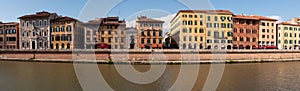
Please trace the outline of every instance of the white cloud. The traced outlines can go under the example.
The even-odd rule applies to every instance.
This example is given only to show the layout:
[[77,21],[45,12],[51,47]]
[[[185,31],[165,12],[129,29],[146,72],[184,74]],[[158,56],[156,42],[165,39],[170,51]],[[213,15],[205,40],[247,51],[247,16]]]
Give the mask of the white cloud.
[[[173,18],[173,16],[174,18],[176,14],[171,14],[169,15],[157,18],[152,18],[155,19],[165,21],[164,25],[163,26],[164,32],[166,32],[170,31],[171,27],[170,22]],[[136,20],[131,20],[133,21],[127,21],[126,24],[127,27],[135,27],[136,25]]]
[[282,18],[283,17],[274,15],[272,16],[267,16],[268,18],[277,19],[278,21],[279,22],[280,22]]

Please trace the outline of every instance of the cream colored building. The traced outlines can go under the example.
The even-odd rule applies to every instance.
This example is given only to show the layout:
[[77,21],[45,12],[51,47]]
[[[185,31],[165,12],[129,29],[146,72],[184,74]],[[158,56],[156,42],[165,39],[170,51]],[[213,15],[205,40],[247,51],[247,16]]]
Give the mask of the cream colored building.
[[227,10],[180,10],[171,22],[171,28],[170,35],[176,40],[178,45],[180,49],[213,49],[211,48],[218,49],[231,49],[232,47],[232,33],[233,21],[232,19],[233,13]]
[[256,17],[260,19],[259,30],[259,37],[258,41],[259,39],[258,43],[260,43],[257,45],[262,46],[276,46],[277,43],[276,40],[277,42],[276,37],[276,21],[278,20],[274,19],[273,19],[261,16],[253,16]]
[[278,39],[277,38],[278,42],[278,48],[281,49],[299,49],[300,43],[300,25],[296,24],[293,24],[289,22],[280,22],[282,23],[278,23],[278,35],[277,33]]

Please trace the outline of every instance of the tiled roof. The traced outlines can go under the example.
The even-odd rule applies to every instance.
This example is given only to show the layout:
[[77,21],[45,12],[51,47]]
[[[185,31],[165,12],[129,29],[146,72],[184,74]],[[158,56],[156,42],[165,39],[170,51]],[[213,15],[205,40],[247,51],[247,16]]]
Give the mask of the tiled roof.
[[145,16],[142,16],[138,17],[136,22],[153,22],[164,23],[164,21],[154,19],[150,18],[148,18]]
[[229,15],[233,15],[233,13],[229,10],[180,10],[176,15],[170,22],[172,22],[175,18],[175,17],[179,15],[179,13],[186,13],[184,12],[189,13],[201,13],[216,14],[222,14]]
[[261,20],[274,21],[279,21],[277,19],[269,18],[264,16],[260,16],[252,15],[252,16],[260,19]]
[[234,17],[232,18],[239,19],[248,19],[255,20],[259,20],[259,18],[257,17],[252,16],[240,15],[234,15]]
[[30,18],[43,17],[51,17],[49,16],[53,15],[57,13],[51,13],[44,11],[40,12],[35,13],[37,14],[26,15],[19,17],[19,19]]
[[299,24],[293,24],[289,22],[281,22],[277,24],[280,25],[285,25],[296,26],[300,26]]
[[76,19],[69,17],[66,16],[64,17],[61,16],[53,20],[58,21],[78,21]]

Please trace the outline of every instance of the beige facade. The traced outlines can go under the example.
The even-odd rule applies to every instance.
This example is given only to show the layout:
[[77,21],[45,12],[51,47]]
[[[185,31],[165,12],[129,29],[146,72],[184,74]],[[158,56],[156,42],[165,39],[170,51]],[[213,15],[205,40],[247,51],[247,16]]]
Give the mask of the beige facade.
[[211,48],[218,49],[226,49],[227,47],[231,49],[232,47],[232,33],[233,21],[232,19],[233,13],[227,10],[180,10],[173,20],[171,22],[171,29],[170,33],[177,42],[177,45],[178,43],[180,49],[213,49]]
[[19,47],[19,42],[18,44],[19,36],[19,23],[13,22],[4,23],[0,22],[0,49],[18,49]]
[[51,13],[43,11],[41,12],[37,12],[36,14],[26,15],[19,17],[20,21],[20,29],[19,36],[20,34],[19,41],[19,45],[20,49],[50,49],[50,20],[57,18],[59,16],[55,13]]
[[276,38],[276,21],[278,20],[274,19],[268,18],[260,16],[256,16],[259,17],[260,21],[259,28],[259,39],[258,43],[260,43],[257,45],[262,46],[276,46],[277,41]]
[[[80,28],[80,21],[77,20],[69,17],[59,17],[56,19],[51,20],[51,49],[75,49],[75,43],[77,46],[76,48],[80,48],[80,45],[84,45],[80,42],[82,41],[77,38],[82,36],[84,31],[82,30],[84,29]],[[82,37],[81,39],[83,39]]]
[[119,20],[119,17],[109,17],[105,18],[101,18],[101,22],[99,28],[99,38],[98,40],[99,44],[103,44],[107,46],[104,47],[100,47],[102,48],[115,49],[125,49],[127,47],[126,44],[126,25],[125,20]]
[[277,38],[278,42],[278,48],[281,49],[300,49],[300,25],[296,24],[292,24],[288,22],[283,22],[278,24],[278,35],[277,33],[278,39]]
[[145,16],[140,16],[142,17],[138,17],[136,21],[136,27],[138,31],[138,46],[143,49],[143,48],[152,49],[161,49],[163,47],[162,44],[163,36],[162,38],[163,32],[163,25],[164,21],[157,20],[149,18],[148,18]]

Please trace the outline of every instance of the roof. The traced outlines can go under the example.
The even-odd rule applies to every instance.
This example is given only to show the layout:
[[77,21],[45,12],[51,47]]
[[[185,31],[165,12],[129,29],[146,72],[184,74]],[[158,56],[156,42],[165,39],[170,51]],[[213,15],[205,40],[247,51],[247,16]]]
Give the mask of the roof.
[[171,21],[172,22],[175,18],[177,16],[181,13],[201,13],[216,14],[220,14],[229,15],[233,15],[233,13],[229,10],[180,10],[176,15]]
[[109,17],[105,18],[101,18],[96,21],[100,21],[100,23],[98,24],[103,25],[126,25],[125,22],[125,20],[119,20],[119,17]]
[[25,15],[18,18],[19,19],[30,18],[43,17],[50,17],[52,15],[58,15],[55,13],[51,13],[44,11],[40,12],[38,12],[35,14]]
[[53,20],[56,21],[78,21],[76,19],[69,17],[65,16],[63,17],[61,16]]
[[296,26],[300,26],[299,24],[293,24],[289,22],[281,22],[277,24],[280,25],[285,25]]
[[16,22],[5,22],[7,23],[0,22],[0,25],[18,25],[20,23]]
[[232,18],[236,19],[244,19],[255,20],[259,20],[259,18],[257,17],[252,16],[240,15],[233,15],[235,16]]
[[150,18],[148,18],[145,16],[139,16],[141,17],[137,17],[137,21],[135,22],[151,22],[164,23],[164,21],[154,19]]
[[252,16],[260,19],[261,20],[274,21],[279,21],[277,19],[269,18],[264,16],[260,16],[252,15]]

